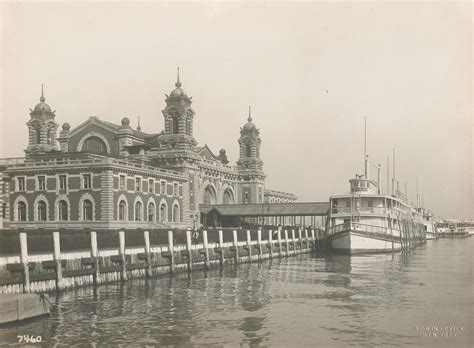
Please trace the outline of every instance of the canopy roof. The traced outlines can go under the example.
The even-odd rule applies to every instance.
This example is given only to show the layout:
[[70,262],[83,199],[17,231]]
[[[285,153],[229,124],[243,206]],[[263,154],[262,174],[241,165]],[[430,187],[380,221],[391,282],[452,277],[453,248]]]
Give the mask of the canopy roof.
[[303,202],[299,203],[277,203],[243,204],[213,205],[200,205],[200,210],[202,214],[207,214],[213,211],[217,212],[220,216],[237,216],[248,217],[253,216],[257,217],[268,216],[324,216],[328,215],[329,209],[329,202]]

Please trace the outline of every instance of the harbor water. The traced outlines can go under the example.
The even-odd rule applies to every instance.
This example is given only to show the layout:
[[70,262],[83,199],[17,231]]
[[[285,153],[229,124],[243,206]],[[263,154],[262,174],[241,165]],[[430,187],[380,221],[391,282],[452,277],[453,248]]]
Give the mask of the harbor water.
[[268,260],[261,263],[230,265],[223,268],[151,279],[136,279],[118,283],[73,289],[51,297],[55,307],[50,316],[0,327],[0,344],[13,346],[32,337],[45,346],[195,346],[327,346],[331,347],[352,346],[375,347],[387,346],[466,347],[474,343],[473,324],[473,265],[474,238],[431,240],[406,255],[396,253],[393,260],[391,254],[350,256],[346,255],[319,255],[307,254],[288,258]]

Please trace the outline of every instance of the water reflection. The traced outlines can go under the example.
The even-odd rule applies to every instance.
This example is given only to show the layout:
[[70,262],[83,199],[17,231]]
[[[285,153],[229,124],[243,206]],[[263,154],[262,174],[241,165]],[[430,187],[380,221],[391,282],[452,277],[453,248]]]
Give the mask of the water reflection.
[[416,327],[422,325],[462,323],[471,330],[468,308],[472,289],[472,276],[469,272],[472,262],[469,245],[448,241],[444,245],[438,241],[407,255],[376,255],[360,256],[338,255],[319,257],[303,255],[286,259],[276,259],[257,264],[245,264],[189,274],[180,273],[172,277],[132,280],[122,283],[102,285],[97,288],[88,287],[66,291],[55,299],[56,308],[50,317],[28,321],[19,325],[10,325],[0,329],[0,342],[15,345],[18,334],[41,335],[45,344],[63,346],[88,344],[99,346],[159,345],[180,346],[208,345],[283,346],[353,346],[421,345],[430,346],[461,345],[468,342],[466,334],[453,341],[435,341],[422,338]]

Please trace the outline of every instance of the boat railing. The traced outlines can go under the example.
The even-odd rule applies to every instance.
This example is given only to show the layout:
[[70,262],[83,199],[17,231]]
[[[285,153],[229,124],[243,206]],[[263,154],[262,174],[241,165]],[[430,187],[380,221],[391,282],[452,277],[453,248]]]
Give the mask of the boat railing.
[[[369,236],[382,236],[386,237],[392,235],[394,231],[389,228],[381,226],[370,225],[364,224],[357,222],[346,222],[341,224],[333,226],[329,228],[327,234],[330,235],[341,232],[348,231],[352,231]],[[394,237],[397,238],[399,237]]]
[[387,214],[387,208],[383,207],[353,207],[352,209],[349,207],[333,207],[331,211],[332,214],[342,214],[359,213],[380,214]]

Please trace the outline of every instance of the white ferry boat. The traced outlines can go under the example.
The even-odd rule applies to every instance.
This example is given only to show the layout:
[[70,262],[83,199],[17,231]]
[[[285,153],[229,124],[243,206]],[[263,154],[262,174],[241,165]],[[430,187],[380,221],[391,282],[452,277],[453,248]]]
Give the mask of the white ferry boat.
[[348,194],[330,197],[330,212],[327,221],[327,232],[332,249],[337,252],[354,254],[359,253],[375,253],[399,251],[403,248],[410,248],[426,241],[425,228],[423,222],[423,214],[408,204],[399,191],[394,195],[382,195],[380,185],[380,168],[378,182],[373,181],[362,175],[358,175],[353,179],[349,180],[350,184],[350,193]]
[[472,236],[474,231],[474,221],[441,220],[436,222],[436,226],[438,234],[438,237],[443,238],[466,238]]
[[423,208],[417,208],[418,211],[422,214],[423,218],[423,222],[427,240],[434,240],[438,238],[437,233],[436,226],[435,222],[433,218],[433,214],[429,211],[428,211]]

